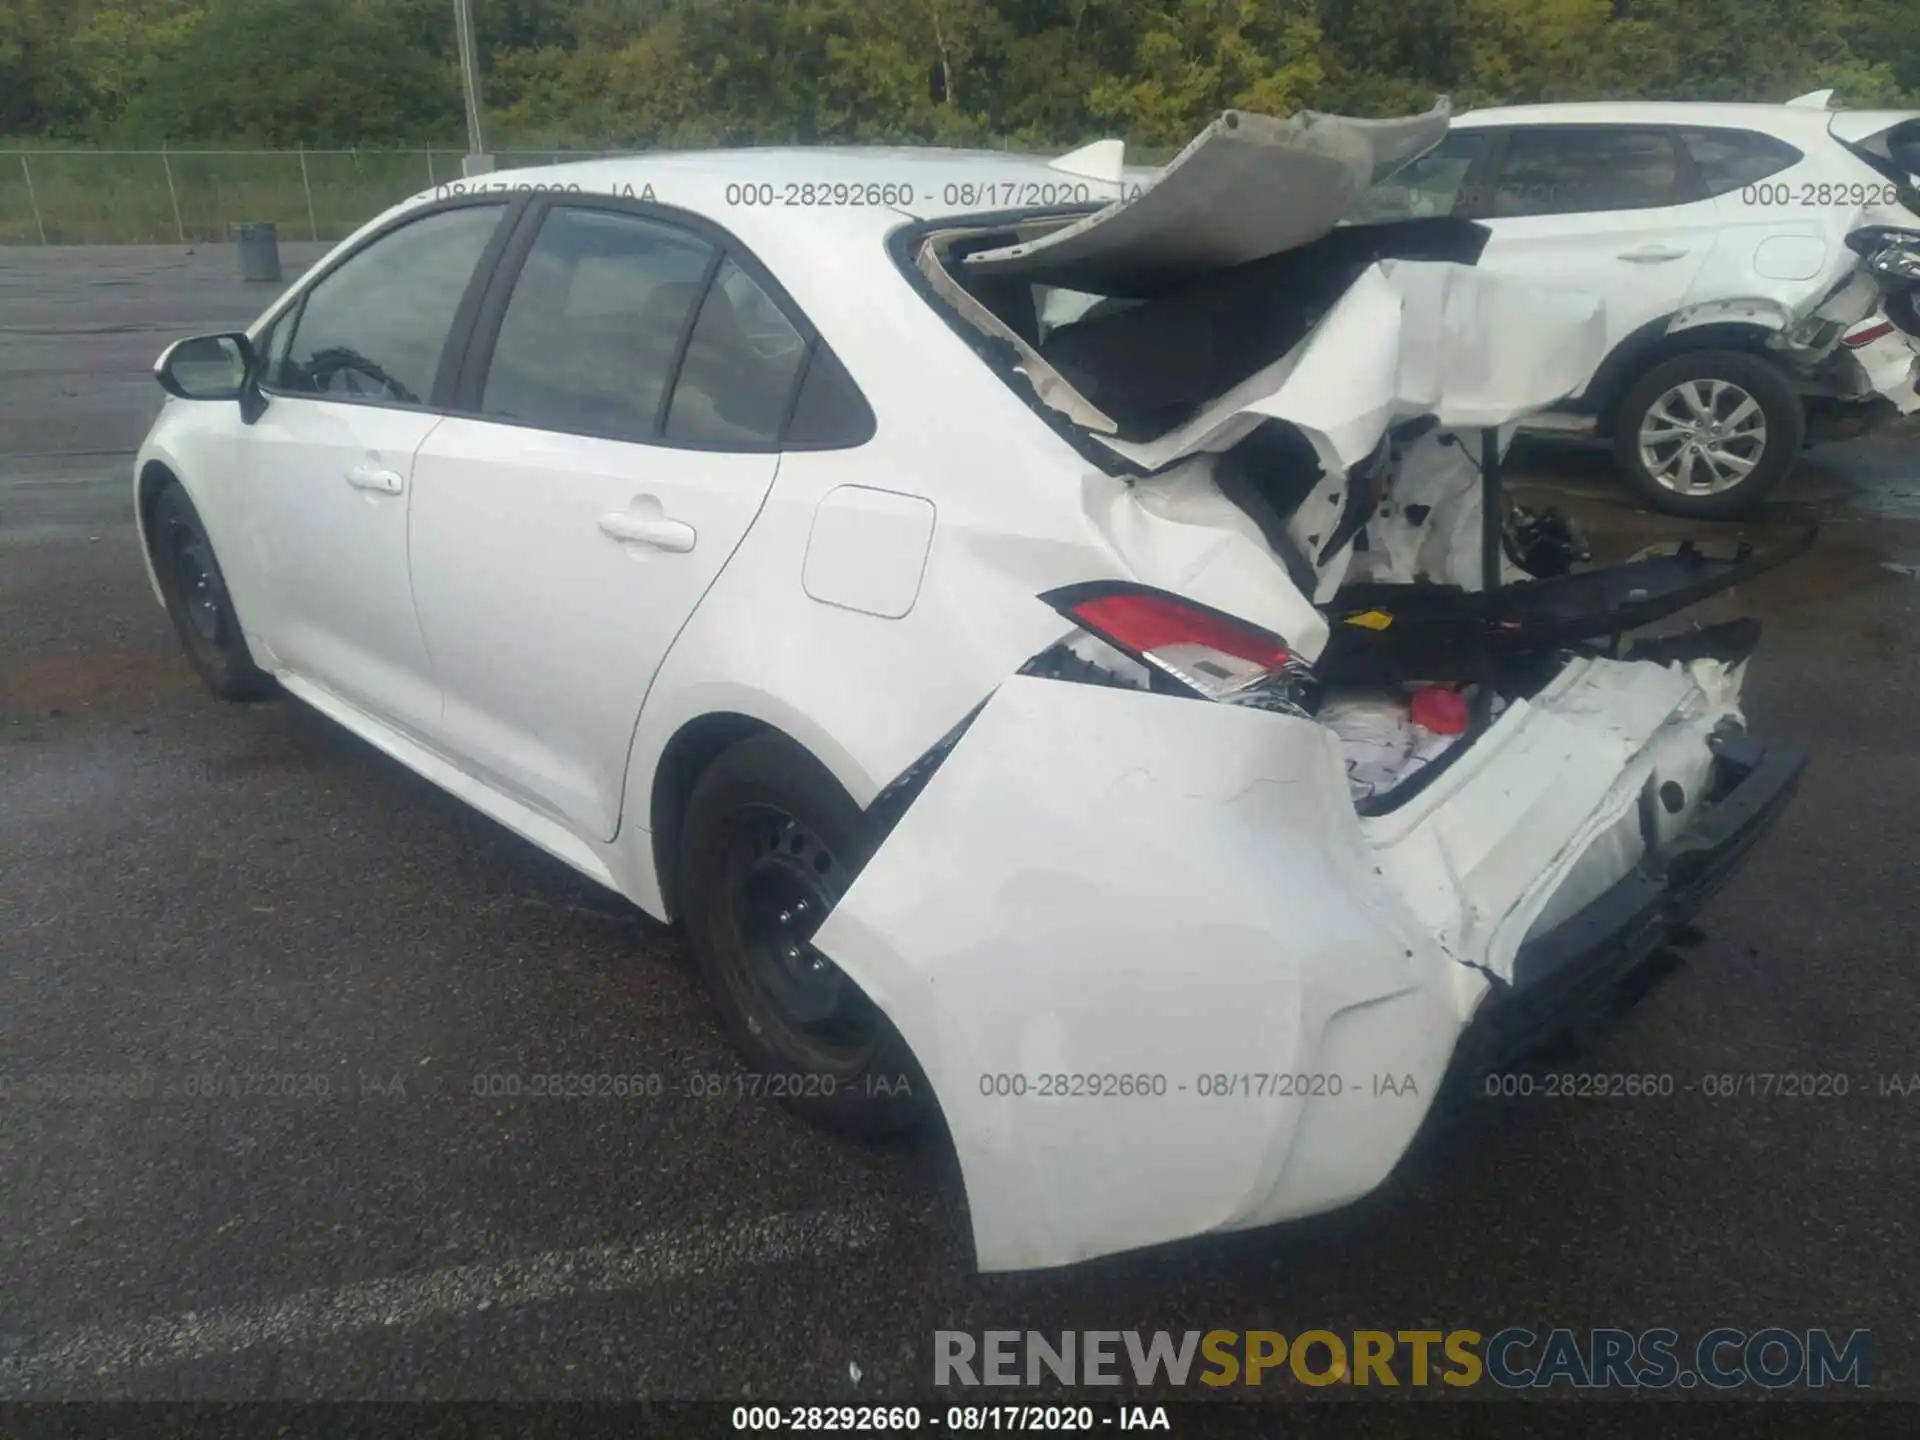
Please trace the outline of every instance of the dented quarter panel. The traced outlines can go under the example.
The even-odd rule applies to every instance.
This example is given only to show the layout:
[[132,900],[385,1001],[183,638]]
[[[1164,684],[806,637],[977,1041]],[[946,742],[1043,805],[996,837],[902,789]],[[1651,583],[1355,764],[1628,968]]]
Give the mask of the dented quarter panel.
[[[1183,699],[1015,676],[999,689],[814,939],[890,1015],[927,1071],[960,1153],[981,1267],[1001,1269],[1059,1264],[1200,1232],[1252,1225],[1353,1199],[1385,1176],[1417,1126],[1461,1023],[1451,963],[1379,878],[1348,797],[1337,741],[1310,721]],[[1331,1032],[1349,1085],[1365,1089],[1369,1066],[1416,1078],[1418,1095],[1227,1098],[1204,1095],[1200,1075],[1319,1070]],[[1166,1094],[1125,1100],[983,1095],[996,1075],[1164,1075]],[[1287,1161],[1309,1111],[1338,1109],[1339,1156],[1299,1170]]]
[[[1468,754],[1398,812],[1363,820],[1353,813],[1336,739],[1310,720],[1133,691],[1014,676],[997,690],[814,939],[889,1014],[928,1073],[960,1155],[980,1266],[993,1270],[1057,1265],[1191,1235],[1270,1223],[1348,1202],[1380,1183],[1410,1142],[1463,1027],[1494,977],[1510,981],[1520,942],[1620,880],[1644,855],[1637,819],[1642,791],[1671,779],[1686,786],[1688,804],[1661,822],[1669,835],[1697,815],[1712,728],[1737,712],[1738,676],[1709,661],[1687,666],[1579,659],[1532,701],[1516,701]],[[1342,1094],[1265,1095],[1253,1106],[1204,1094],[1202,1075],[1337,1075]],[[1164,1093],[1109,1100],[1041,1095],[1042,1077],[1164,1076]],[[1381,1075],[1411,1078],[1411,1090],[1379,1093]]]
[[1326,618],[1298,590],[1255,523],[1218,489],[1211,476],[1211,457],[1194,457],[1140,486],[1122,487],[1096,472],[1085,476],[1086,508],[1108,541],[1141,581],[1184,595],[1262,625],[1285,638],[1296,653],[1309,660],[1319,657],[1329,636]]
[[1716,200],[1722,225],[1686,299],[1666,327],[1669,334],[1681,334],[1708,324],[1741,323],[1776,333],[1779,348],[1802,349],[1809,338],[1826,337],[1814,348],[1815,359],[1839,342],[1831,327],[1846,327],[1870,314],[1880,300],[1880,289],[1845,242],[1847,233],[1874,222],[1899,223],[1898,217],[1877,206],[1762,211],[1741,203],[1736,192]]

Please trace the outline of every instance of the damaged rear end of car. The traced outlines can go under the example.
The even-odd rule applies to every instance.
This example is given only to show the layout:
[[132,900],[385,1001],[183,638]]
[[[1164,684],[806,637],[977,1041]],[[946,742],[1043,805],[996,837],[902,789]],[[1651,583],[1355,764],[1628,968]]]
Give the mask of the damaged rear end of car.
[[1508,504],[1499,468],[1515,424],[1576,388],[1597,362],[1603,331],[1591,299],[1476,271],[1484,231],[1466,221],[1341,224],[1356,196],[1446,134],[1445,104],[1403,121],[1225,115],[1136,197],[1107,207],[927,220],[894,233],[893,256],[924,296],[1071,452],[1106,569],[1034,596],[1058,615],[1061,630],[875,802],[885,838],[813,940],[898,1026],[936,1092],[961,1160],[982,1268],[1050,1266],[1202,1233],[1259,1226],[1349,1203],[1392,1172],[1448,1077],[1503,1063],[1601,1011],[1702,904],[1786,803],[1806,753],[1748,736],[1739,698],[1758,623],[1626,638],[1799,552],[1812,534],[1765,554],[1712,555],[1691,544],[1615,567],[1581,568],[1585,545],[1565,518]]

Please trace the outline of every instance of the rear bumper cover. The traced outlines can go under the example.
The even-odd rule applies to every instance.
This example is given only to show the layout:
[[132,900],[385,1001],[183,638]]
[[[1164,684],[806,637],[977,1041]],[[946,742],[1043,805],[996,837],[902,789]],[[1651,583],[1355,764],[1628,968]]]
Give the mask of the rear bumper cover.
[[1755,842],[1779,819],[1796,789],[1810,756],[1805,744],[1778,740],[1763,746],[1730,731],[1714,741],[1721,793],[1661,855],[1647,858],[1594,901],[1550,931],[1525,941],[1516,959],[1512,983],[1497,982],[1461,1039],[1454,1061],[1458,1074],[1480,1074],[1517,1061],[1561,1031],[1618,1011],[1620,994],[1634,973],[1679,932],[1730,877]]

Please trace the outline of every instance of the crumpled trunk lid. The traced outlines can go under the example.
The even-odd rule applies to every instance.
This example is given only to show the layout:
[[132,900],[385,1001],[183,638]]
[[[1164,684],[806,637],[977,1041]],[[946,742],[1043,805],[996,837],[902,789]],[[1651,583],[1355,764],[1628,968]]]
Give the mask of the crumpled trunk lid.
[[965,267],[976,274],[1061,285],[1110,296],[1147,296],[1183,281],[1299,247],[1329,232],[1373,184],[1439,144],[1447,132],[1451,106],[1444,98],[1422,116],[1374,120],[1304,111],[1284,119],[1230,109],[1204,130],[1140,192],[1037,240],[982,251],[966,257]]

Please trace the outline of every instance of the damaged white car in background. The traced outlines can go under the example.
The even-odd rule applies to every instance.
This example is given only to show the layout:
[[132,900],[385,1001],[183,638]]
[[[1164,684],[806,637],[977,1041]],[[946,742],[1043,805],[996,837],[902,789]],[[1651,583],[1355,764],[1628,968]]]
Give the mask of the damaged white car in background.
[[1593,292],[1606,304],[1605,357],[1565,400],[1526,421],[1528,431],[1608,439],[1620,477],[1648,506],[1691,518],[1729,518],[1752,511],[1790,470],[1803,445],[1848,438],[1920,409],[1920,318],[1908,294],[1884,295],[1858,261],[1875,225],[1920,226],[1920,112],[1834,110],[1830,90],[1778,105],[1651,101],[1562,103],[1489,109],[1456,116],[1448,138],[1358,202],[1357,213],[1376,220],[1420,214],[1472,219],[1490,231],[1482,269]]
[[[1577,385],[1602,340],[1594,301],[1475,270],[1483,230],[1459,219],[1340,225],[1356,195],[1446,135],[1445,106],[1401,121],[1225,114],[1159,175],[1129,190],[1111,154],[1083,152],[1061,203],[1062,170],[998,155],[803,150],[636,157],[517,174],[402,204],[343,243],[245,333],[180,342],[158,367],[170,400],[136,462],[136,500],[156,586],[196,667],[224,695],[289,691],[655,916],[681,921],[734,1043],[799,1111],[866,1134],[942,1115],[959,1153],[982,1268],[1040,1267],[1339,1206],[1378,1185],[1406,1150],[1445,1075],[1495,1063],[1588,1018],[1698,905],[1785,803],[1805,752],[1747,738],[1738,705],[1751,622],[1622,646],[1618,637],[1785,557],[1680,552],[1579,573],[1565,527],[1505,504],[1498,457],[1515,422]],[[787,185],[797,164],[846,204],[741,203]]]

